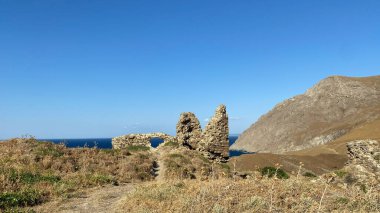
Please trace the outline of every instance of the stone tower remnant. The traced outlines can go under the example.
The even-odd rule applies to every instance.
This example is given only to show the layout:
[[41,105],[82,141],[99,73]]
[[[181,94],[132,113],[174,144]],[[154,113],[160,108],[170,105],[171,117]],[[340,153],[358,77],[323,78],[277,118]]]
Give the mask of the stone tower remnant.
[[191,149],[198,149],[202,134],[202,131],[200,123],[196,116],[195,117],[194,113],[189,112],[185,112],[180,115],[180,118],[176,126],[176,130],[178,142],[183,145],[188,147]]
[[210,159],[215,159],[221,161],[227,161],[229,157],[229,137],[228,116],[226,110],[226,106],[220,105],[216,110],[215,114],[210,120],[205,129],[202,136],[202,144],[207,154]]

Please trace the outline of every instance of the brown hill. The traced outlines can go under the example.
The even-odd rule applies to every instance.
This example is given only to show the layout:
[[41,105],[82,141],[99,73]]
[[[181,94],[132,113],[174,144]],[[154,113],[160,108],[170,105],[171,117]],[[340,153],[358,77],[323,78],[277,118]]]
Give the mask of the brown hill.
[[303,167],[306,171],[310,171],[316,174],[321,174],[342,168],[348,160],[347,155],[347,149],[346,144],[351,141],[368,139],[372,139],[380,141],[380,118],[355,128],[350,131],[346,134],[329,143],[310,148],[303,150],[290,152],[282,154],[261,153],[255,154],[249,154],[236,157],[231,160],[231,164],[235,162],[238,171],[250,171],[267,166],[273,166],[278,163],[282,165],[285,170],[289,172],[293,171],[296,172],[299,166],[299,162],[303,162],[304,166]]
[[[359,139],[362,131],[368,131],[370,135],[374,131],[370,129],[361,130],[358,127],[368,124],[380,117],[380,76],[367,77],[363,78],[356,78],[337,76],[333,76],[323,80],[307,91],[305,94],[296,96],[277,105],[272,110],[262,117],[242,134],[231,149],[258,152],[282,153],[306,149],[322,145],[335,140],[343,136],[349,133],[346,138],[357,136]],[[356,132],[350,131],[355,129]]]

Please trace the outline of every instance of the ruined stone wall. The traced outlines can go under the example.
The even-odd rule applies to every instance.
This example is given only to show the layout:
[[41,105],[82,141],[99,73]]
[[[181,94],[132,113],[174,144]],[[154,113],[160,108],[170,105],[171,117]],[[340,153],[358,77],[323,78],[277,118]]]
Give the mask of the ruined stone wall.
[[151,147],[150,139],[155,138],[162,138],[165,143],[173,141],[178,143],[193,150],[197,150],[201,152],[210,159],[220,162],[226,162],[229,157],[229,136],[228,117],[225,105],[220,105],[216,110],[215,114],[210,120],[203,132],[202,131],[199,120],[197,118],[193,113],[189,112],[182,113],[176,127],[177,136],[175,137],[162,133],[138,134],[132,134],[116,137],[112,139],[112,147],[115,149],[121,149],[130,146],[142,146]]
[[201,143],[203,147],[202,148],[206,153],[209,158],[224,162],[228,160],[229,156],[229,136],[228,117],[225,105],[220,105],[216,110],[214,116],[210,120],[205,129],[202,136],[202,141]]
[[188,147],[191,149],[198,149],[199,147],[199,142],[201,141],[202,135],[202,131],[199,120],[197,118],[194,114],[194,113],[189,112],[185,112],[180,115],[180,118],[176,126],[176,130],[178,142],[183,145]]
[[120,149],[125,148],[129,146],[142,146],[151,147],[151,141],[149,141],[153,138],[160,138],[164,140],[164,143],[171,142],[175,142],[178,140],[174,137],[163,133],[150,133],[148,134],[133,134],[125,135],[113,138],[112,141],[112,148],[115,149]]

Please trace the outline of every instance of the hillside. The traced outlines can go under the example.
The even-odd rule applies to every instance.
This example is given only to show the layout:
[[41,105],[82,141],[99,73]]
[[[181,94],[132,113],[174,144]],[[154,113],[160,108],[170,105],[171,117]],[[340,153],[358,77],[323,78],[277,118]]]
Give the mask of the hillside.
[[306,171],[312,172],[316,174],[321,174],[340,169],[347,163],[347,142],[358,140],[372,139],[380,141],[380,118],[357,127],[356,127],[344,135],[329,143],[302,150],[289,152],[281,154],[264,153],[252,154],[248,154],[233,158],[231,161],[234,162],[238,171],[250,171],[267,166],[275,165],[277,163],[281,164],[284,170],[291,172],[296,172],[298,169],[300,161],[303,163],[303,169]]
[[231,149],[236,150],[243,150],[264,153],[283,153],[287,152],[307,149],[331,142],[349,133],[358,127],[364,126],[380,117],[380,76],[357,78],[337,76],[332,76],[323,80],[310,89],[304,94],[296,96],[277,105],[271,111],[264,115],[241,135]]

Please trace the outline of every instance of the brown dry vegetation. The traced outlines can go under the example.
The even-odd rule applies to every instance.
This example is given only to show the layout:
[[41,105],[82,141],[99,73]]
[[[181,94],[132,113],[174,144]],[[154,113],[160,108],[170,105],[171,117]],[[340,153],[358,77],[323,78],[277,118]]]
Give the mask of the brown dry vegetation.
[[207,181],[191,180],[182,180],[162,182],[151,182],[142,184],[130,192],[119,202],[119,206],[113,211],[120,212],[228,212],[353,212],[376,212],[380,211],[380,194],[373,188],[369,191],[365,192],[359,187],[352,185],[345,187],[339,187],[335,184],[327,183],[329,178],[323,179],[313,179],[302,177],[293,177],[287,180],[271,179],[258,175],[245,180],[219,179]]
[[210,161],[197,151],[191,150],[184,148],[173,149],[167,148],[163,149],[161,148],[160,152],[163,153],[161,158],[162,160],[162,165],[165,169],[164,175],[164,179],[194,179],[205,180],[211,178],[228,177],[230,174],[230,168],[228,164],[222,163],[223,164],[209,162]]
[[57,197],[73,197],[82,189],[100,185],[111,184],[117,185],[121,183],[138,182],[151,180],[154,178],[151,172],[153,160],[147,151],[109,150],[103,150],[92,148],[67,148],[63,145],[58,145],[46,142],[39,142],[32,138],[27,139],[15,139],[0,143],[0,210],[14,207],[15,206],[33,206]]
[[[229,164],[212,163],[197,152],[176,146],[163,146],[152,152],[133,147],[129,150],[101,150],[93,148],[67,148],[63,145],[40,142],[32,139],[16,139],[0,143],[0,209],[10,211],[14,206],[21,207],[28,206],[15,211],[26,210],[32,206],[38,212],[70,212],[74,211],[109,212],[269,212],[328,212],[335,211],[376,212],[380,211],[380,185],[363,185],[355,180],[349,171],[341,170],[317,177],[307,169],[302,167],[297,161],[292,164],[293,172],[289,179],[268,178],[262,173],[258,172],[259,167],[251,168],[246,179],[240,179],[239,164],[232,159]],[[153,166],[156,161],[160,162],[163,178],[154,182]],[[285,159],[275,159],[269,162],[270,156],[265,163],[261,161],[261,165],[273,166],[281,162],[286,171]],[[331,158],[325,157],[326,165]],[[18,202],[12,204],[12,197]]]

